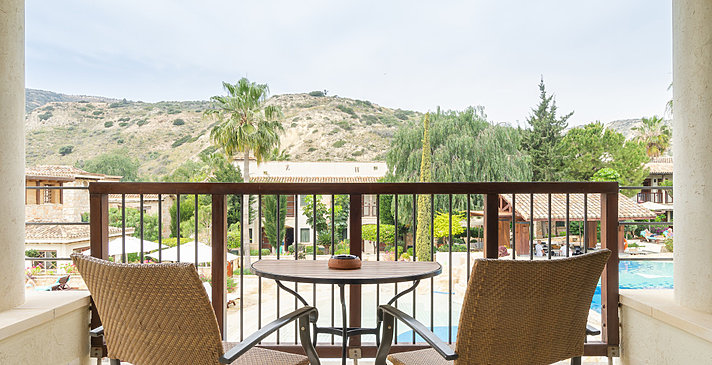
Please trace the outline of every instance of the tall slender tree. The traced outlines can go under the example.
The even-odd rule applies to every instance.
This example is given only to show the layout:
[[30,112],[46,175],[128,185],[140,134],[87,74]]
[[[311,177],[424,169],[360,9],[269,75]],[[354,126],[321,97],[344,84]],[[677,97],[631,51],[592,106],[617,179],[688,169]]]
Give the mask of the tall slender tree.
[[[242,78],[235,85],[223,81],[223,86],[228,95],[214,96],[210,98],[216,107],[205,111],[204,117],[216,119],[218,123],[211,131],[211,138],[214,144],[221,148],[229,159],[239,153],[243,153],[243,178],[246,183],[250,181],[249,164],[250,153],[254,156],[258,163],[268,156],[280,143],[280,135],[284,130],[280,120],[282,116],[280,109],[276,106],[265,104],[270,90],[267,85],[251,82],[246,78]],[[249,220],[249,195],[243,195],[243,220]],[[249,250],[247,250],[247,266],[250,260]],[[242,227],[249,226],[243,223]]]
[[[431,254],[430,249],[431,243],[430,230],[431,221],[429,212],[431,203],[429,195],[419,195],[417,199],[417,222],[416,245],[416,256],[419,261],[427,261],[431,260]],[[422,153],[420,169],[420,175],[419,182],[432,182],[432,170],[431,153],[429,131],[429,113],[426,113],[423,120],[424,129],[422,141]]]
[[561,117],[557,117],[557,108],[554,94],[548,96],[542,76],[539,86],[540,92],[540,100],[538,106],[532,109],[532,113],[527,119],[530,128],[525,134],[522,143],[522,147],[532,158],[531,162],[533,177],[533,181],[559,181],[562,177],[562,159],[557,149],[559,143],[563,137],[563,131],[568,126],[567,120],[573,115],[573,111]]

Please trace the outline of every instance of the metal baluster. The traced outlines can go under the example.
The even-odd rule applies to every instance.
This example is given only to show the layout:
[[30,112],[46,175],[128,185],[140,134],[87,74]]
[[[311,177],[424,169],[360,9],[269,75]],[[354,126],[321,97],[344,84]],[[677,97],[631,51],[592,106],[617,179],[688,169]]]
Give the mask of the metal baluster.
[[[280,201],[281,197],[278,193],[276,196],[276,213],[277,217],[276,222],[276,241],[277,260],[281,259],[280,258],[280,251],[282,246],[280,233]],[[275,319],[279,318],[280,314],[280,290],[279,286],[276,286],[276,315]],[[276,334],[276,342],[279,346],[280,342],[280,329],[277,329]],[[285,236],[285,244],[286,242],[286,234]]]
[[471,266],[470,260],[471,236],[471,217],[470,213],[471,209],[471,196],[468,192],[467,197],[467,231],[466,236],[467,240],[466,267],[466,282],[470,282],[469,281]]
[[449,206],[448,210],[449,214],[449,248],[448,246],[449,259],[448,263],[449,269],[449,273],[448,306],[449,310],[448,319],[448,343],[452,343],[452,194],[448,194],[448,200]]
[[584,215],[583,219],[584,231],[584,253],[587,253],[589,240],[589,236],[588,223],[587,219],[588,215],[587,197],[587,193],[584,193]]
[[567,193],[566,196],[566,242],[565,253],[566,257],[570,257],[570,247],[569,249],[570,241],[570,194]]
[[180,248],[181,244],[180,225],[181,220],[180,219],[180,193],[175,196],[177,197],[176,202],[176,228],[177,244],[176,249],[177,247],[177,262],[180,262]]
[[[259,248],[258,251],[258,260],[262,260],[262,248],[263,244],[262,237],[262,196],[260,193],[258,196],[258,213],[257,217],[258,225],[258,233],[257,231]],[[262,305],[262,299],[261,276],[258,276],[258,316],[257,320],[258,324],[258,329],[261,329]]]
[[195,194],[194,197],[195,202],[194,203],[194,221],[195,251],[195,265],[197,271],[199,263],[198,260],[198,224],[199,220],[198,215],[199,207],[198,198],[198,194]]
[[144,196],[145,195],[141,194],[139,195],[140,205],[139,219],[140,231],[140,263],[144,263],[144,227]]
[[[243,341],[244,337],[244,292],[244,253],[245,249],[244,234],[245,228],[247,225],[245,223],[245,218],[249,219],[249,212],[247,217],[244,216],[244,203],[245,199],[244,195],[240,195],[240,264],[240,332],[240,341]],[[248,201],[249,203],[249,196]]]
[[[333,256],[335,253],[335,195],[331,194],[331,221],[330,223],[331,227],[331,255]],[[335,327],[335,317],[334,313],[335,309],[335,288],[333,283],[331,286],[331,327]],[[334,334],[331,334],[331,343],[333,346],[335,338]]]
[[535,229],[534,212],[534,194],[530,192],[530,224],[529,228],[530,244],[530,248],[529,252],[530,260],[533,260],[534,256],[534,233]]
[[162,194],[158,194],[158,237],[159,249],[158,253],[159,257],[159,263],[163,262],[162,261],[162,207]]
[[[434,244],[435,240],[434,233],[434,205],[435,195],[431,193],[430,197],[431,207],[430,211],[431,215],[431,234],[430,238],[431,246],[431,261],[435,261],[435,253]],[[432,276],[430,279],[430,287],[431,291],[430,296],[431,301],[430,312],[430,329],[432,333],[434,326],[434,279]],[[468,261],[468,272],[469,270],[469,259]]]
[[551,260],[552,254],[552,236],[553,232],[552,231],[552,195],[550,192],[548,195],[548,218],[547,216],[548,222],[548,247],[547,258]]
[[[377,194],[376,197],[376,249],[377,255],[376,257],[377,261],[380,261],[380,194]],[[376,284],[376,309],[380,304],[380,284]]]
[[512,248],[512,259],[515,260],[516,258],[516,194],[512,194],[512,209],[511,207],[512,215],[511,214],[512,221]]
[[[395,250],[394,257],[394,261],[397,262],[399,258],[398,249],[398,194],[394,194],[394,204],[395,208],[394,221],[395,225],[394,226],[394,246]],[[394,333],[398,333],[397,327],[398,325],[397,319],[394,323]],[[398,283],[394,283],[394,293],[398,293]],[[394,343],[397,344],[398,342],[397,336],[394,336]],[[394,304],[395,307],[398,308],[398,300],[396,300]]]
[[126,238],[126,216],[125,209],[126,205],[125,200],[125,194],[122,194],[122,263],[126,263],[127,259],[125,250]]
[[[299,243],[300,235],[298,227],[299,203],[299,195],[295,193],[294,197],[295,205],[295,219],[293,239],[294,260],[298,262],[298,255]],[[294,321],[294,344],[297,345],[298,331],[298,325],[297,321]],[[294,310],[297,310],[298,300],[296,296],[294,298]],[[294,291],[298,294],[298,284],[296,281],[294,284]],[[311,203],[316,204],[316,201]],[[313,218],[316,219],[316,217]]]
[[[317,231],[316,227],[317,203],[316,205],[317,199],[317,195],[312,195],[313,203],[313,220],[312,224],[313,236],[313,260],[317,260]],[[315,308],[317,304],[316,291],[316,284],[313,284],[313,300],[312,304]],[[316,340],[317,334],[316,336],[316,332],[314,335]]]
[[[417,217],[416,194],[413,194],[413,223],[412,227],[413,237],[413,256],[412,258],[413,262],[417,261],[417,239],[416,235],[417,229],[416,227],[417,223]],[[412,301],[413,301],[412,305],[413,311],[413,318],[416,318],[416,290],[413,290],[412,294],[413,298]],[[412,331],[412,344],[415,344],[415,331]]]

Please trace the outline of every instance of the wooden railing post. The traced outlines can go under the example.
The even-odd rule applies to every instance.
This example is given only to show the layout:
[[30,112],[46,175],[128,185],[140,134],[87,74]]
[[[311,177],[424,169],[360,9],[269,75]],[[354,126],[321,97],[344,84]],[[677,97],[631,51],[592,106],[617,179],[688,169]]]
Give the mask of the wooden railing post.
[[499,218],[499,196],[495,193],[490,194],[486,194],[484,204],[484,224],[483,222],[484,230],[484,257],[487,258],[498,259],[498,246],[499,248],[498,240]]
[[[349,250],[351,254],[361,258],[362,254],[362,194],[350,194],[350,232],[349,236],[350,240]],[[361,285],[350,285],[349,314],[349,327],[361,327]],[[349,342],[350,347],[360,347],[361,343],[361,336],[354,336]]]
[[602,307],[601,311],[602,319],[602,341],[609,346],[609,356],[612,350],[617,351],[619,343],[619,322],[618,313],[619,291],[619,279],[618,264],[619,260],[618,243],[618,193],[616,188],[616,192],[601,194],[601,246],[611,251],[611,255],[608,262],[602,274],[602,288],[601,292],[602,296]]
[[108,259],[108,229],[109,225],[108,212],[108,194],[98,194],[90,193],[90,242],[91,256],[103,259]]
[[227,207],[225,195],[212,195],[212,238],[211,242],[212,246],[211,279],[212,291],[212,304],[217,320],[219,329],[223,340],[227,339],[225,328],[226,322],[226,277],[225,273],[226,269],[226,246],[227,224]]
[[[109,225],[108,212],[108,194],[100,194],[90,193],[90,246],[91,256],[103,259],[108,259],[108,229]],[[105,354],[103,339],[99,337],[93,337],[90,339],[91,345],[91,357],[103,357]],[[90,326],[92,329],[101,326],[101,321],[95,306],[92,300]]]

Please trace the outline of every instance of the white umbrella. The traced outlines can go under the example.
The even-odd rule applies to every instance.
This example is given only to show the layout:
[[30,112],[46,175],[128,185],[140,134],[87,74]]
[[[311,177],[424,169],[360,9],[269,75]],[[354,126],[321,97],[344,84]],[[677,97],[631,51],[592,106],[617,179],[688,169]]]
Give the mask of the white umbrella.
[[[122,248],[122,237],[115,238],[109,241],[109,256],[114,256],[121,255],[123,251],[127,254],[132,253],[147,252],[157,250],[159,249],[159,244],[155,242],[144,240],[143,243],[143,251],[141,248],[141,239],[131,236],[126,236],[125,252]],[[85,255],[91,255],[91,249],[81,252]],[[162,248],[169,247],[165,245],[161,245]]]
[[[180,262],[195,262],[195,242],[191,241],[180,245]],[[161,252],[161,257],[162,261],[171,261],[175,262],[178,261],[178,247],[172,247],[170,248],[148,254],[148,256],[158,259],[159,257],[159,252]],[[212,262],[212,247],[206,245],[202,243],[198,242],[198,263]],[[232,261],[238,259],[238,256],[230,253],[226,253],[226,261]]]
[[[159,244],[155,242],[144,240],[143,243],[143,249],[141,249],[141,239],[131,236],[126,236],[125,249],[126,254],[132,253],[147,252],[157,250],[159,249]],[[113,239],[109,241],[109,256],[114,256],[122,254],[122,237],[118,237]],[[161,245],[162,249],[169,246]]]

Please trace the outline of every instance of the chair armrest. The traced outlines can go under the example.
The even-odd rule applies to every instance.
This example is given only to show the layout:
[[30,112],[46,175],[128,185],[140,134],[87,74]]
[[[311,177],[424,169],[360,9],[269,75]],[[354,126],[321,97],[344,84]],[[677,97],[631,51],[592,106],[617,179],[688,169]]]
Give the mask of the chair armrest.
[[[219,359],[220,363],[226,364],[230,364],[257,344],[262,340],[285,325],[299,318],[310,317],[316,315],[317,311],[315,307],[307,306],[294,311],[271,322],[246,338],[246,339],[228,351]],[[310,346],[311,346],[311,341],[307,341]],[[303,342],[301,346],[306,346]],[[308,327],[305,331],[309,331]]]
[[419,335],[434,349],[446,360],[454,360],[458,358],[457,353],[449,346],[426,327],[412,317],[392,306],[388,305],[380,305],[379,309],[391,315],[404,323]]
[[98,327],[90,330],[90,337],[102,337],[104,333],[103,325]]
[[586,327],[586,334],[587,336],[594,335],[598,335],[602,332],[600,330],[592,326],[587,324]]

